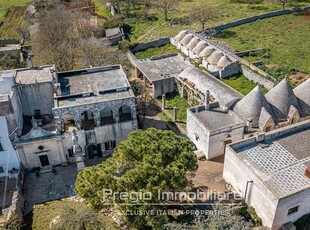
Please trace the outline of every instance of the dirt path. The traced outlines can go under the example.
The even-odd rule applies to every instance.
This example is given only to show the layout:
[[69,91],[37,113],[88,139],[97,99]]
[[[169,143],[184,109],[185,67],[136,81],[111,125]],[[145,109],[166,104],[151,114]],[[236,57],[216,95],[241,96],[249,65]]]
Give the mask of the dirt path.
[[152,28],[149,30],[143,35],[137,39],[137,43],[138,42],[142,39],[152,31],[165,24],[167,23],[165,22],[161,24]]

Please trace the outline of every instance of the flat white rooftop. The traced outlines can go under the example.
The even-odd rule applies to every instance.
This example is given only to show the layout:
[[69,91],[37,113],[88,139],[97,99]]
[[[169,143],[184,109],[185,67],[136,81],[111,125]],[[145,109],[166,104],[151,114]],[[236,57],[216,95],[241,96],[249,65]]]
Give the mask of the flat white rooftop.
[[310,179],[304,175],[306,169],[310,164],[310,123],[300,130],[287,133],[281,136],[268,139],[263,143],[254,143],[242,145],[242,142],[230,145],[230,146],[236,153],[236,154],[252,172],[256,174],[261,181],[279,198],[285,197],[308,188],[310,188]]

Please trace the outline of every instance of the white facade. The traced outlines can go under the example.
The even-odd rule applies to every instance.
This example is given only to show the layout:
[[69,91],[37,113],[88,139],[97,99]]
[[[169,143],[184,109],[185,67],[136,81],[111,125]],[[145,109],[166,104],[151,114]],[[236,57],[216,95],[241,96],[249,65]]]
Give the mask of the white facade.
[[14,169],[19,169],[20,163],[17,152],[15,150],[12,145],[8,134],[8,130],[6,118],[2,116],[0,116],[0,177],[4,177],[12,175],[17,172],[12,169],[16,168]]

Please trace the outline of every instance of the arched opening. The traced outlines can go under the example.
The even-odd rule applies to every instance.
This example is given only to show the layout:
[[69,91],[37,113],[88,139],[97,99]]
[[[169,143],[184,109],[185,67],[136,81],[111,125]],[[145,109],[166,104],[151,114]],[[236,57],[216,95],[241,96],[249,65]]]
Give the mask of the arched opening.
[[88,159],[91,159],[95,158],[102,157],[102,153],[101,144],[88,144],[90,145],[86,146],[86,152]]
[[123,105],[123,106],[119,108],[119,120],[121,121],[125,121],[132,120],[131,112],[131,108],[129,106],[125,105]]
[[74,116],[70,114],[66,114],[61,117],[62,121],[62,130],[66,132],[69,131],[71,131],[69,130],[76,127],[75,125]]
[[110,124],[114,123],[113,114],[112,110],[108,108],[106,108],[100,111],[100,117],[101,125]]
[[95,125],[94,116],[92,112],[88,110],[89,111],[83,111],[85,112],[81,113],[81,128],[85,130],[90,130],[94,129]]

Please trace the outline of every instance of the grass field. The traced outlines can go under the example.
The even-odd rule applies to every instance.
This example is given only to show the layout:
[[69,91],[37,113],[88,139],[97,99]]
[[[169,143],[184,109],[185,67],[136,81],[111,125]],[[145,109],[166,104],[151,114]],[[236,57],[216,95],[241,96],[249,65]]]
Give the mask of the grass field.
[[8,10],[14,7],[21,6],[25,6],[29,3],[33,1],[34,0],[1,0],[0,3],[0,22],[1,22],[5,19],[6,13],[7,15]]
[[166,96],[166,108],[171,115],[173,116],[173,110],[175,106],[177,109],[177,117],[178,121],[186,122],[186,119],[187,109],[191,107],[185,98],[181,98],[179,94],[177,93],[167,93]]
[[290,71],[281,71],[281,69],[294,69],[294,71],[310,74],[310,44],[309,40],[310,34],[310,12],[300,14],[296,14],[298,13],[261,20],[248,24],[247,24],[222,31],[226,34],[224,38],[220,38],[220,40],[224,41],[238,51],[249,50],[257,48],[269,48],[271,56],[266,58],[262,57],[252,57],[246,58],[250,61],[259,61],[261,60],[265,62],[267,67],[266,71],[272,74],[277,74],[274,69],[278,68],[277,72],[281,74],[284,72],[292,72]]
[[146,59],[150,58],[154,56],[158,56],[171,53],[176,53],[178,52],[177,48],[173,45],[171,44],[167,44],[167,45],[159,47],[150,48],[146,50],[137,52],[136,51],[135,56],[139,59]]
[[[28,214],[25,218],[26,226],[24,229],[31,229],[35,230],[50,229],[50,223],[55,217],[59,216],[62,221],[66,221],[65,226],[63,224],[63,228],[56,228],[59,229],[80,229],[91,230],[95,228],[90,228],[88,224],[94,223],[99,220],[106,228],[104,229],[116,230],[113,220],[109,217],[105,216],[101,213],[96,213],[88,206],[83,203],[66,200],[57,200],[38,205],[35,206],[33,212]],[[79,223],[84,223],[83,228]],[[76,227],[79,226],[80,228]]]
[[26,11],[26,7],[24,6],[21,6],[17,7],[12,7],[9,11],[2,24],[0,27],[0,38],[14,38],[18,39],[20,37],[19,36],[16,31],[16,28],[24,23],[25,23],[24,16]]
[[[239,92],[244,95],[248,94],[252,89],[254,89],[257,84],[249,80],[244,76],[243,75],[239,75],[239,76],[232,77],[227,79],[225,79],[222,81]],[[263,92],[263,93],[267,93],[268,90],[263,86],[260,86],[260,87]]]

